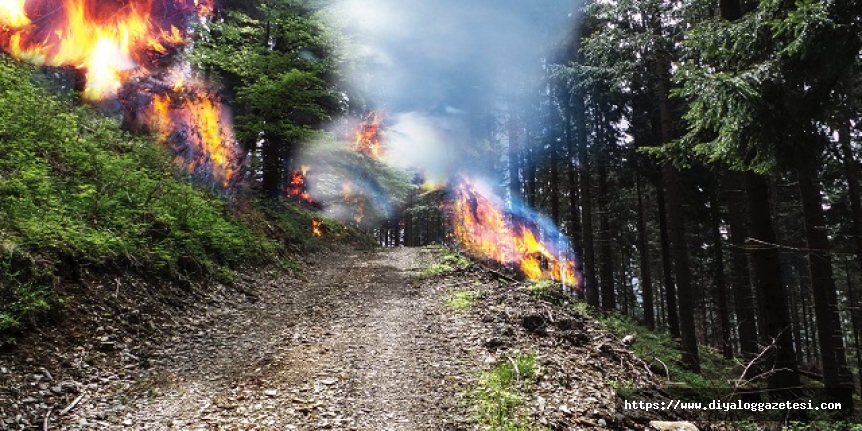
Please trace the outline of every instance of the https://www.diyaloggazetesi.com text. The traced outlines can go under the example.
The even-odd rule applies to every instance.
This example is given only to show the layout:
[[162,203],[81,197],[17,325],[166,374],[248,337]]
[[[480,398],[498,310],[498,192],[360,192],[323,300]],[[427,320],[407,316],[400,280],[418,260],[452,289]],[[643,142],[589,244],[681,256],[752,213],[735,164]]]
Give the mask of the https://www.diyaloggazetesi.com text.
[[694,411],[692,410],[722,412],[759,412],[795,410],[800,411],[838,411],[842,409],[841,403],[831,402],[798,401],[766,402],[746,402],[741,400],[729,401],[713,400],[709,402],[697,402],[677,400],[657,401],[631,401],[625,400],[622,406],[624,410],[663,411]]

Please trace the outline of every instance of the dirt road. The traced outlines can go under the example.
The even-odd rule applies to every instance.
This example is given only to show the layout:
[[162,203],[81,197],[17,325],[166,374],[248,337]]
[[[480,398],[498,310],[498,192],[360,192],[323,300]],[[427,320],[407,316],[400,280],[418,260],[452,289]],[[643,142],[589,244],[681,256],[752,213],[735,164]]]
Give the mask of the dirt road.
[[175,338],[149,360],[151,368],[137,377],[131,386],[98,392],[76,407],[74,414],[63,417],[64,428],[183,429],[252,429],[427,430],[458,429],[464,414],[458,400],[458,386],[469,376],[456,358],[470,356],[463,340],[442,332],[447,313],[443,310],[439,294],[415,287],[415,275],[427,265],[428,255],[420,249],[397,248],[388,250],[326,255],[303,275],[303,280],[276,279],[257,289],[246,305],[217,307],[195,321],[189,332]]

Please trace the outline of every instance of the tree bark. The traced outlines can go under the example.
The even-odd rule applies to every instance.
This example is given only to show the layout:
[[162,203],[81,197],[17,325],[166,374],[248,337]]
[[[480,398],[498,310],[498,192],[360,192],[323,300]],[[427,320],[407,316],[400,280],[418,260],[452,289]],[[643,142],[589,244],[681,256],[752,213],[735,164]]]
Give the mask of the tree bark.
[[710,205],[711,210],[713,261],[714,266],[713,270],[715,278],[716,299],[718,303],[718,308],[720,327],[720,348],[725,358],[730,359],[733,357],[733,350],[731,341],[729,312],[727,304],[726,281],[724,271],[724,262],[720,229],[721,224],[719,206],[717,192],[718,186],[717,184],[713,187]]
[[591,183],[588,154],[587,135],[585,116],[585,105],[584,96],[581,91],[577,91],[574,97],[574,105],[575,125],[577,133],[578,153],[580,176],[583,236],[584,260],[584,290],[587,303],[592,306],[599,307],[599,296],[596,278],[594,244],[593,239],[591,193]]
[[640,275],[640,285],[643,297],[643,305],[644,323],[647,328],[654,329],[655,325],[653,295],[654,297],[651,275],[647,236],[647,226],[642,195],[641,175],[636,171],[636,190],[638,198],[638,240]]
[[774,345],[771,352],[763,357],[760,366],[760,370],[775,370],[768,379],[770,389],[779,390],[796,387],[800,384],[796,359],[793,349],[792,335],[786,297],[783,291],[783,283],[771,212],[768,185],[764,177],[749,171],[745,173],[746,194],[749,212],[749,236],[755,241],[751,245],[751,280],[757,294],[762,332],[761,340],[764,345]]
[[[747,207],[743,187],[742,174],[738,172],[729,172],[726,177],[725,192],[728,197],[729,209],[728,214],[733,272],[732,285],[736,317],[738,329],[741,355],[747,360],[753,359],[759,351],[757,342],[758,338],[757,324],[755,315],[756,301],[752,289],[749,268],[748,256],[745,250],[745,240],[747,233],[744,217]],[[754,371],[753,367],[750,371]]]
[[673,276],[672,267],[673,263],[671,257],[670,242],[667,225],[667,214],[664,187],[660,185],[656,187],[659,223],[661,250],[661,254],[663,269],[663,279],[665,303],[665,318],[671,335],[676,338],[680,338],[680,333],[676,289]]
[[850,390],[837,392],[838,398],[842,403],[852,404],[853,377],[847,365],[844,339],[837,302],[837,290],[833,273],[830,245],[826,233],[825,217],[822,205],[820,182],[818,172],[819,155],[814,153],[817,146],[810,144],[811,151],[806,152],[797,157],[797,167],[800,197],[802,205],[808,250],[808,258],[812,282],[815,313],[822,360],[825,386],[829,388]]

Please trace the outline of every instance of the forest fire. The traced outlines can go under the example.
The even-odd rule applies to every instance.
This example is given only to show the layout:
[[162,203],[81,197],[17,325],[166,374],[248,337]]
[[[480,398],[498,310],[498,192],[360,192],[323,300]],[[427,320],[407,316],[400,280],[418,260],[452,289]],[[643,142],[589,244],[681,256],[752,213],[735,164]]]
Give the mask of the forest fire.
[[302,166],[301,168],[295,169],[291,172],[289,183],[285,191],[287,196],[306,203],[315,203],[308,192],[307,186],[308,187],[306,175],[309,169],[309,166]]
[[382,124],[382,116],[376,112],[371,112],[364,117],[355,134],[355,145],[354,149],[372,159],[378,160],[382,154],[382,141],[380,135],[380,128]]
[[241,155],[233,135],[231,118],[228,111],[215,95],[201,85],[186,85],[180,86],[174,81],[170,91],[153,94],[150,109],[146,110],[146,120],[150,129],[162,143],[168,146],[174,151],[176,163],[184,166],[188,173],[199,176],[211,176],[221,182],[223,187],[228,187],[238,174],[241,164]]
[[124,125],[135,130],[145,130],[154,133],[162,143],[174,151],[175,161],[195,176],[214,180],[224,187],[231,186],[241,170],[242,156],[233,135],[229,112],[214,92],[192,79],[183,67],[168,68],[174,61],[172,55],[188,42],[190,19],[211,15],[213,8],[211,0],[0,0],[0,47],[14,57],[39,66],[64,66],[76,68],[84,76],[83,99],[95,102],[118,98],[124,111]]
[[312,235],[316,237],[321,237],[323,234],[323,222],[322,220],[318,218],[314,218],[313,220],[312,218]]
[[86,99],[96,101],[115,95],[122,85],[137,68],[151,69],[175,47],[185,45],[187,19],[201,11],[208,13],[212,6],[189,0],[160,1],[150,0],[110,1],[82,0],[3,0],[0,4],[0,47],[13,56],[36,65],[53,66],[71,66],[82,71],[87,76],[83,94]]
[[360,190],[354,190],[354,184],[350,181],[346,181],[342,187],[342,193],[343,201],[347,204],[348,208],[352,208],[352,219],[355,221],[356,225],[360,225],[364,217],[364,208],[366,200]]
[[568,242],[549,221],[543,220],[541,216],[526,210],[514,211],[507,211],[503,209],[505,205],[503,201],[477,184],[465,178],[453,189],[453,202],[452,206],[453,228],[456,238],[469,253],[515,267],[530,279],[551,279],[570,287],[580,288],[574,253],[570,250]]

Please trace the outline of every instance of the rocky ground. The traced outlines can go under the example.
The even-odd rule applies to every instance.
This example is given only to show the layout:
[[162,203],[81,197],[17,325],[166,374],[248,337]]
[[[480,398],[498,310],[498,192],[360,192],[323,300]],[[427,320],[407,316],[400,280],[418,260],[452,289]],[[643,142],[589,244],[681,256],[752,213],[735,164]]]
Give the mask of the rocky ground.
[[[599,330],[590,318],[550,300],[528,293],[524,285],[479,265],[453,273],[424,278],[420,273],[436,258],[433,249],[398,248],[372,251],[345,250],[319,254],[308,260],[308,268],[297,277],[275,269],[245,275],[233,286],[188,287],[182,296],[132,277],[103,279],[73,293],[100,298],[92,303],[68,304],[79,311],[47,329],[20,340],[19,345],[0,355],[0,430],[34,429],[261,430],[476,430],[469,402],[462,396],[474,386],[480,372],[522,351],[535,354],[543,371],[524,396],[522,411],[538,429],[646,429],[652,417],[619,414],[613,386],[619,381],[640,387],[655,386],[656,376],[618,340]],[[446,307],[444,298],[453,291],[468,289],[481,294],[475,305],[461,312]]]

